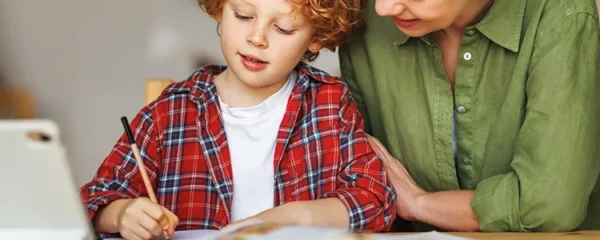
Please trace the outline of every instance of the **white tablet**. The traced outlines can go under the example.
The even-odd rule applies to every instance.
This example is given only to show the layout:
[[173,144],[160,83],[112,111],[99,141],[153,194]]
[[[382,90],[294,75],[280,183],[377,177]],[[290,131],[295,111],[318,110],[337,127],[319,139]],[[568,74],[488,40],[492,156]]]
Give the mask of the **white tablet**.
[[90,225],[87,218],[69,167],[66,155],[60,140],[59,129],[53,122],[45,120],[0,120],[0,239],[92,239],[93,237]]

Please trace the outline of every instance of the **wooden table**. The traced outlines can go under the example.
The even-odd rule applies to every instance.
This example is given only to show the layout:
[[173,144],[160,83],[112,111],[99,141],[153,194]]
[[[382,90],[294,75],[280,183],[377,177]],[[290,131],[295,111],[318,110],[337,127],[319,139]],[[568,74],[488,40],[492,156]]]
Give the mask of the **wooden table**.
[[[472,239],[495,240],[531,240],[535,239],[546,240],[588,240],[600,240],[600,231],[582,231],[580,232],[554,233],[473,233],[457,232],[453,232],[443,233],[445,234]],[[408,235],[411,233],[393,233],[396,235]]]
[[[583,231],[581,232],[555,233],[476,233],[454,232],[441,232],[439,233],[470,239],[495,240],[564,240],[562,239],[571,240],[600,240],[600,231]],[[176,235],[174,239],[202,239],[208,235],[212,230],[207,231],[205,230],[189,230],[185,231],[179,231],[175,233]],[[405,236],[414,235],[415,233],[410,233],[389,233],[369,234],[365,234],[361,237],[353,238],[341,238],[344,239],[357,239],[366,240],[377,239],[372,236]],[[109,240],[119,240],[119,238],[106,239]],[[418,239],[425,239],[429,240],[430,238],[424,237]],[[435,237],[430,239],[435,240]]]

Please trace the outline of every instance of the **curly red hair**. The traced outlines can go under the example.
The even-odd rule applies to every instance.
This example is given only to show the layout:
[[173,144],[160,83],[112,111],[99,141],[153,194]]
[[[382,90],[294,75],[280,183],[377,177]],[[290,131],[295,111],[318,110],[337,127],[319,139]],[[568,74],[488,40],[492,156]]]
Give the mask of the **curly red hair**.
[[[293,4],[294,10],[302,14],[312,25],[315,29],[315,33],[313,37],[314,41],[324,48],[334,51],[337,47],[348,39],[352,27],[360,22],[361,0],[286,0]],[[220,14],[224,5],[227,0],[197,0],[199,6],[213,18]],[[304,59],[312,62],[319,55],[308,50],[305,54]]]

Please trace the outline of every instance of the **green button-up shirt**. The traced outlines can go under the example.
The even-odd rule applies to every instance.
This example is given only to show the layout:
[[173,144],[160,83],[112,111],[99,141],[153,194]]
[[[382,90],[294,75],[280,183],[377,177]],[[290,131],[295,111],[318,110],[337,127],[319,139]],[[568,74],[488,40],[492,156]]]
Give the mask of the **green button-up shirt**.
[[[398,30],[391,18],[377,16],[374,10],[374,0],[370,0],[364,13],[365,26],[354,31],[350,42],[340,48],[342,76],[348,83],[365,118],[368,130],[385,144],[392,155],[401,161],[419,185],[427,191],[466,189],[475,190],[471,205],[483,231],[561,231],[577,229],[600,229],[600,186],[597,182],[600,170],[600,49],[598,15],[594,0],[498,0],[480,22],[464,30],[455,77],[455,105],[450,85],[443,68],[440,48],[428,37],[409,38]],[[453,157],[452,138],[453,113],[456,121],[457,157]]]

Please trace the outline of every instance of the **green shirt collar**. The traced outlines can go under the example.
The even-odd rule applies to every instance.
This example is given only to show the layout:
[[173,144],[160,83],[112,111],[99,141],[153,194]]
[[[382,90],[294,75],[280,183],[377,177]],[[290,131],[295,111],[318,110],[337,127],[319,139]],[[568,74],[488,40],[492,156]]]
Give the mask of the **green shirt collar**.
[[528,0],[500,0],[495,2],[484,18],[477,24],[475,26],[479,31],[492,41],[505,48],[514,52],[518,52],[520,44],[522,26],[524,15],[524,10]]
[[[492,41],[501,46],[511,51],[516,52],[519,50],[524,12],[527,0],[500,0],[495,2],[484,18],[478,23],[475,26],[479,31]],[[399,34],[394,42],[395,45],[402,45],[407,42],[410,37],[404,34]],[[428,34],[420,38],[430,46],[432,43]]]

